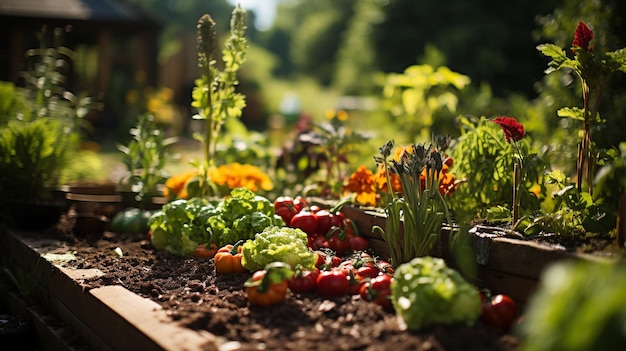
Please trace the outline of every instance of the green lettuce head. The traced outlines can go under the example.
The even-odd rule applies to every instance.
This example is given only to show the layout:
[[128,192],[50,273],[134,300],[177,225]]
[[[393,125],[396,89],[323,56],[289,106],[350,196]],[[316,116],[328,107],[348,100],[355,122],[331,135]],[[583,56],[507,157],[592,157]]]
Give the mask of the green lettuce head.
[[256,234],[254,240],[248,240],[242,246],[242,265],[250,271],[255,271],[263,268],[268,264],[274,262],[283,262],[288,264],[292,267],[299,265],[309,269],[313,269],[315,264],[316,256],[307,245],[307,234],[301,230],[296,228],[273,226],[265,228],[261,233]]
[[460,323],[471,325],[478,319],[481,313],[481,302],[478,290],[470,284],[456,271],[446,266],[444,259],[427,257],[416,258],[397,267],[391,285],[392,301],[401,325],[411,330],[417,330],[436,325],[446,325]]

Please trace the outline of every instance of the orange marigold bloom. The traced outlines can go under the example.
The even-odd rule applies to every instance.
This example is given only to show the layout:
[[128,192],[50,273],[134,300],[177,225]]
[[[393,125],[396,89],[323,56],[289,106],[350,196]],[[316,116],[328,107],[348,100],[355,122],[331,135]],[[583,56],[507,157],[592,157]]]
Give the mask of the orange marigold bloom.
[[169,198],[171,194],[177,198],[187,198],[186,185],[188,181],[197,175],[197,173],[195,170],[191,170],[172,176],[165,181],[164,197]]
[[[387,181],[384,166],[379,164],[378,172],[376,176],[377,189],[382,192],[388,192]],[[391,187],[394,192],[402,193],[402,187],[401,183],[400,178],[397,174],[390,172],[389,176],[391,183]]]
[[[438,190],[443,196],[451,194],[455,191],[458,184],[456,180],[455,176],[448,172],[448,165],[444,164],[441,171],[439,175],[439,179]],[[426,169],[424,169],[420,176],[420,184],[423,190],[425,187]]]
[[362,164],[349,178],[347,182],[344,186],[344,191],[349,192],[357,193],[356,199],[360,204],[376,206],[376,179],[373,173]]
[[273,184],[268,175],[259,168],[255,166],[247,164],[240,164],[235,162],[235,163],[220,166],[210,171],[211,180],[217,185],[226,186],[231,189],[243,187],[254,192],[258,192],[259,188],[267,191],[273,189]]

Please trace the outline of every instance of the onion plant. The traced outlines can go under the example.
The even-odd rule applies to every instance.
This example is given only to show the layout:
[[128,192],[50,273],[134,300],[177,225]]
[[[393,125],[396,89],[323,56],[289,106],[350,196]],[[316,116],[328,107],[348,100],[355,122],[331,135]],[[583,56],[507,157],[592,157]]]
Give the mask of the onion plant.
[[[390,140],[379,149],[380,155],[374,158],[384,169],[388,190],[388,201],[385,210],[387,217],[384,230],[378,226],[374,228],[380,232],[388,247],[392,263],[398,265],[407,262],[416,257],[431,255],[440,237],[440,231],[444,221],[451,223],[450,215],[447,204],[439,189],[439,178],[443,169],[444,159],[443,154],[449,143],[449,139],[445,137],[437,137],[435,144],[413,144],[402,153],[398,159],[390,158],[394,142]],[[401,192],[394,192],[392,185],[392,176],[398,176],[401,186]]]

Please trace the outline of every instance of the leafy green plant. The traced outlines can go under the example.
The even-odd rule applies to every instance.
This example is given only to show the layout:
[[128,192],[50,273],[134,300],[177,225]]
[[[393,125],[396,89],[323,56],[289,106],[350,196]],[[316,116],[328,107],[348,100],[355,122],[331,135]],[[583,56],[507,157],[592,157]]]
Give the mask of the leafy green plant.
[[621,264],[611,264],[586,261],[568,261],[554,264],[548,267],[541,278],[539,287],[528,303],[525,316],[514,332],[521,337],[523,351],[573,350],[621,350],[625,338],[624,325],[626,325],[626,267]]
[[171,155],[168,148],[177,141],[177,138],[169,138],[165,137],[164,133],[158,126],[153,115],[149,114],[144,114],[139,117],[136,127],[130,129],[130,133],[132,138],[128,145],[118,145],[118,149],[123,153],[123,161],[126,166],[129,173],[128,177],[121,180],[121,182],[130,187],[131,191],[136,193],[142,207],[145,205],[145,201],[151,196],[159,194],[158,186],[164,183],[167,178],[164,168]]
[[[511,171],[516,160],[516,151],[513,145],[507,142],[502,136],[502,130],[497,124],[485,118],[458,117],[461,128],[461,135],[450,149],[450,153],[455,162],[451,170],[457,177],[466,180],[457,189],[450,199],[450,204],[458,223],[484,219],[489,215],[486,210],[491,209],[498,214],[499,221],[503,222],[512,221],[512,212],[509,207],[513,202],[514,175]],[[542,187],[541,177],[547,166],[546,162],[540,154],[531,158],[526,157],[527,161],[523,168],[525,176],[518,190],[521,207],[526,213],[539,209],[539,202],[536,196],[528,190],[533,186]],[[530,141],[526,138],[515,142],[520,155],[530,155]],[[497,211],[498,207],[507,208],[507,212]]]
[[606,197],[611,195],[606,189],[598,196],[594,196],[594,179],[597,174],[597,166],[604,164],[610,165],[617,154],[616,150],[601,150],[592,138],[592,130],[597,126],[606,122],[599,115],[602,98],[606,93],[607,84],[611,76],[619,71],[626,72],[626,49],[603,53],[595,51],[590,42],[594,35],[584,22],[579,22],[570,48],[574,55],[573,59],[568,57],[565,50],[554,44],[542,44],[537,47],[539,51],[553,60],[549,64],[548,74],[559,69],[570,69],[580,78],[582,88],[583,108],[575,107],[567,107],[559,110],[557,115],[582,122],[582,140],[579,144],[576,168],[576,179],[573,183],[566,175],[557,170],[546,175],[546,183],[552,184],[556,189],[553,194],[553,209],[545,209],[540,213],[531,215],[526,223],[520,223],[520,228],[527,234],[536,234],[544,232],[552,232],[564,237],[579,236],[588,233],[609,233],[614,227],[616,210],[612,208],[618,201],[612,202]]
[[[401,156],[399,161],[390,158],[394,143],[389,141],[379,149],[380,153],[375,159],[377,163],[383,166],[388,188],[388,197],[385,212],[387,217],[384,230],[379,227],[373,227],[380,232],[389,250],[392,264],[397,265],[407,262],[414,258],[431,254],[440,237],[441,228],[444,222],[452,223],[447,203],[438,189],[440,176],[443,166],[443,154],[449,144],[447,137],[438,137],[435,144],[414,144]],[[399,177],[402,190],[401,194],[395,193],[392,187],[391,172]],[[421,177],[425,173],[423,185]]]
[[67,78],[74,53],[61,44],[63,32],[57,27],[52,34],[52,46],[48,48],[47,37],[48,33],[44,30],[39,35],[40,47],[26,51],[28,62],[27,69],[21,74],[25,88],[7,90],[5,95],[10,98],[6,101],[9,105],[3,107],[3,112],[11,114],[0,119],[0,172],[2,200],[31,202],[45,199],[48,194],[46,189],[58,185],[63,171],[78,151],[82,130],[88,125],[83,118],[92,109],[101,107],[98,103],[86,96],[76,96],[66,88]]
[[542,53],[552,59],[548,65],[547,74],[560,69],[571,69],[579,77],[582,88],[583,108],[575,107],[565,107],[558,111],[558,116],[570,118],[582,122],[582,140],[579,144],[577,166],[577,188],[581,192],[584,183],[588,192],[593,194],[593,178],[597,169],[598,156],[600,152],[592,138],[592,128],[604,122],[599,113],[602,99],[606,92],[609,80],[617,71],[626,72],[626,48],[608,52],[596,52],[591,44],[594,34],[584,22],[580,21],[577,26],[572,44],[571,50],[574,54],[574,58],[569,58],[565,50],[554,44],[541,44],[536,48]]
[[553,171],[545,175],[546,184],[556,188],[552,195],[554,202],[554,208],[528,215],[527,219],[519,223],[518,228],[528,235],[537,235],[541,233],[554,233],[564,238],[582,236],[588,233],[608,233],[615,225],[615,217],[601,199],[595,199],[587,192],[580,192],[575,184],[566,175],[559,171]]
[[470,83],[470,77],[451,71],[448,67],[442,66],[436,68],[426,64],[424,65],[414,65],[407,68],[400,74],[394,73],[386,74],[383,92],[382,108],[390,113],[396,123],[405,127],[404,131],[408,141],[419,140],[427,140],[432,127],[435,122],[447,113],[448,119],[451,123],[458,103],[457,90],[461,90]]
[[189,200],[181,199],[172,201],[164,205],[161,210],[152,215],[149,220],[149,224],[152,231],[151,242],[156,249],[164,249],[177,255],[188,256],[200,245],[214,244],[218,247],[253,238],[255,234],[270,226],[283,226],[284,222],[279,216],[275,215],[273,203],[266,198],[244,188],[238,188],[231,191],[230,196],[216,200],[210,201],[205,198],[195,197]]
[[63,126],[61,121],[49,118],[42,118],[27,122],[16,120],[10,122],[0,130],[0,192],[4,201],[22,201],[33,202],[45,199],[47,187],[54,186],[59,178],[61,170],[68,162],[68,156],[65,149],[58,145],[59,138],[63,131]]
[[269,226],[259,233],[256,234],[253,239],[245,242],[242,247],[242,266],[251,271],[255,271],[260,269],[273,262],[284,262],[288,264],[292,267],[301,266],[307,269],[313,269],[315,266],[316,255],[311,251],[307,245],[307,234],[302,230],[295,228],[275,226]]
[[481,313],[481,302],[478,291],[460,275],[460,273],[448,267],[443,259],[428,256],[415,258],[398,266],[394,274],[394,279],[391,284],[392,301],[395,310],[402,324],[407,328],[414,331],[438,325],[447,325],[461,323],[472,325],[479,317]]
[[194,137],[203,143],[204,160],[195,160],[194,165],[198,170],[198,183],[194,190],[193,196],[206,196],[211,194],[211,186],[209,173],[211,168],[215,167],[215,155],[218,141],[224,124],[227,119],[240,117],[245,106],[245,97],[234,89],[238,84],[237,73],[244,61],[248,45],[245,37],[246,25],[246,11],[238,6],[233,10],[230,25],[230,36],[225,40],[221,58],[222,58],[223,68],[219,70],[217,59],[214,57],[218,42],[215,28],[216,24],[210,15],[206,14],[201,17],[197,25],[198,61],[202,76],[196,80],[192,95],[193,100],[192,105],[198,111],[192,118],[205,121],[205,127],[204,134],[197,133]]

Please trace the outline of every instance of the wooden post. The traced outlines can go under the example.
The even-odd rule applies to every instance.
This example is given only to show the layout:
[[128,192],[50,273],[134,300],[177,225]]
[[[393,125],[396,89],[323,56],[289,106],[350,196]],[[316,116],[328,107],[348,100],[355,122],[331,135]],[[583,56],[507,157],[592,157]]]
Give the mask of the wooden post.
[[98,77],[97,86],[99,91],[104,95],[106,95],[111,76],[112,66],[112,32],[108,29],[103,29],[99,32],[98,49],[98,57],[99,61],[98,66]]

